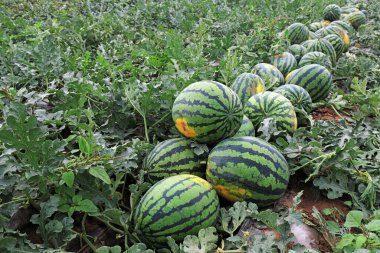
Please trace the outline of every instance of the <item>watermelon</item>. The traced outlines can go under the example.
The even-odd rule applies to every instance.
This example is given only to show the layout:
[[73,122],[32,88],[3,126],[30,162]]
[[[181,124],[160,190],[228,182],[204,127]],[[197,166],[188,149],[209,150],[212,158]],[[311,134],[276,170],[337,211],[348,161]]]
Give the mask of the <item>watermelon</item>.
[[329,56],[333,66],[335,66],[336,60],[336,55],[334,47],[333,47],[329,41],[323,38],[319,39],[309,40],[301,44],[307,48],[308,52],[315,52],[313,51],[321,52]]
[[286,28],[286,30],[288,34],[288,39],[290,40],[291,44],[299,44],[308,39],[309,35],[309,31],[308,27],[301,23],[295,23]]
[[309,40],[316,39],[319,37],[317,36],[316,33],[310,31],[309,34]]
[[190,139],[178,138],[169,139],[162,142],[155,146],[155,147],[148,155],[144,161],[143,169],[146,173],[145,175],[149,182],[154,183],[162,179],[179,174],[189,174],[196,175],[201,177],[204,176],[204,169],[201,163],[201,158],[195,154],[190,146],[192,141]]
[[181,134],[186,137],[201,143],[216,143],[223,139],[234,135],[238,130],[241,124],[243,117],[243,107],[237,94],[228,87],[220,83],[212,81],[201,81],[192,84],[185,88],[177,97],[174,102],[172,110],[172,116],[175,123],[176,127]]
[[270,64],[264,63],[259,63],[254,66],[252,72],[256,74],[261,77],[264,81],[266,85],[267,88],[274,86],[278,86],[283,84],[284,82],[284,78],[281,72],[274,66]]
[[329,4],[331,5],[326,6],[324,10],[323,11],[323,18],[326,20],[330,21],[334,21],[340,19],[341,13],[341,9],[338,5],[334,4]]
[[340,36],[339,36],[335,34],[331,34],[324,37],[324,38],[330,42],[333,46],[335,50],[337,58],[339,58],[342,54],[344,50],[345,46],[344,42],[343,41]]
[[300,86],[292,84],[286,84],[277,88],[274,92],[281,94],[289,100],[295,108],[302,109],[309,113],[311,111],[312,107],[312,100],[309,94],[305,89]]
[[255,203],[259,206],[268,206],[278,200],[284,193],[287,187],[290,173],[287,162],[281,153],[273,146],[264,140],[254,137],[234,137],[225,140],[216,145],[210,153],[207,164],[206,178],[214,187],[220,196],[232,202],[241,201],[247,201]]
[[315,32],[321,28],[323,27],[321,23],[322,22],[314,22],[309,25],[309,29],[311,32]]
[[294,74],[296,73],[298,69],[291,71],[287,76],[286,75],[285,82]]
[[326,68],[320,65],[316,64],[312,64],[310,65],[304,66],[297,70],[287,79],[286,84],[294,84],[302,87],[310,94],[311,98],[314,103],[326,98],[329,94],[329,93],[333,86],[332,77],[330,71]]
[[238,131],[234,136],[235,137],[249,136],[253,136],[255,135],[255,131],[254,127],[252,123],[249,119],[249,118],[244,115],[243,120],[241,126]]
[[346,6],[341,8],[342,15],[343,14],[349,14],[355,12],[360,11],[359,9],[354,6],[350,5],[351,6]]
[[246,105],[244,113],[251,121],[255,127],[259,126],[262,121],[267,118],[272,118],[276,120],[276,125],[278,129],[282,130],[286,130],[292,132],[297,128],[297,120],[294,107],[288,99],[280,94],[273,92],[268,91],[263,93],[252,96],[248,101]]
[[167,237],[170,236],[178,242],[182,242],[186,235],[197,235],[200,230],[215,225],[219,212],[219,201],[217,193],[207,181],[199,177],[192,175],[183,174],[166,178],[153,185],[143,196],[137,206],[133,211],[132,218],[132,223],[134,224],[135,232],[141,240],[151,245],[158,246],[165,246],[167,241]]
[[287,48],[287,51],[293,55],[296,58],[297,62],[302,58],[302,56],[306,54],[307,53],[307,49],[304,47],[298,44],[293,44]]
[[367,17],[369,17],[370,14],[369,13],[367,10],[359,10]]
[[232,84],[230,88],[235,91],[238,96],[239,96],[241,101],[243,105],[244,106],[247,101],[251,96],[255,94],[264,92],[265,90],[265,86],[264,82],[261,78],[261,77],[255,74],[249,73],[242,73],[242,74],[238,76]]
[[297,61],[295,57],[290,53],[289,52],[285,52],[283,53],[274,55],[272,60],[272,64],[285,76],[291,71],[297,67]]
[[299,63],[299,67],[301,67],[312,64],[318,64],[325,67],[329,70],[333,69],[332,68],[330,57],[329,57],[323,53],[319,52],[309,52],[311,53],[307,53],[304,57],[303,56]]
[[350,13],[346,18],[347,21],[356,29],[357,29],[362,25],[366,23],[366,16],[363,12],[359,11],[355,11],[357,12]]
[[321,29],[316,32],[316,34],[320,37],[324,37],[333,34],[340,36],[344,44],[345,49],[348,49],[350,45],[350,38],[347,32],[343,29],[337,26],[333,26],[329,25],[330,26]]
[[347,22],[346,22],[342,20],[336,20],[338,21],[331,22],[330,26],[335,26],[340,28],[344,30],[347,34],[349,38],[354,38],[355,32],[354,28]]

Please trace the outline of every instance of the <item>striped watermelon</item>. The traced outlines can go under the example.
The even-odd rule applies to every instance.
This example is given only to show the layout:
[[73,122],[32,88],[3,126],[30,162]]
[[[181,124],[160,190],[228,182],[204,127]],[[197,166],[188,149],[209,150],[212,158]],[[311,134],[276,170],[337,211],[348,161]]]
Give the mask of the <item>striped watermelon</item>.
[[329,70],[333,69],[332,68],[330,57],[329,57],[323,53],[319,52],[311,52],[309,53],[308,53],[300,60],[299,67],[301,67],[312,64],[318,64],[325,67]]
[[344,44],[344,46],[346,50],[349,48],[350,44],[350,38],[347,32],[343,29],[337,26],[331,26],[331,25],[329,26],[321,29],[316,32],[316,34],[320,37],[324,37],[333,34],[340,36]]
[[176,138],[172,139],[169,139],[160,143],[149,153],[144,162],[143,168],[146,173],[146,177],[150,183],[154,183],[162,179],[179,174],[189,174],[196,175],[202,177],[204,176],[204,169],[201,163],[201,158],[194,153],[190,146],[192,141],[188,139],[180,138]]
[[346,18],[347,21],[356,29],[357,29],[362,25],[366,23],[366,17],[364,13],[360,11],[355,11],[357,12],[350,13]]
[[243,120],[241,126],[238,131],[233,137],[251,136],[255,136],[255,131],[254,127],[252,123],[249,119],[249,118],[244,115]]
[[141,199],[132,215],[132,221],[135,227],[134,232],[145,242],[155,246],[162,246],[166,245],[167,237],[171,236],[175,241],[182,242],[186,235],[196,235],[200,229],[206,228],[214,225],[217,219],[219,212],[219,200],[216,192],[210,184],[205,180],[199,177],[192,175],[183,174],[163,179],[152,186]]
[[316,39],[319,37],[317,36],[316,33],[310,31],[309,34],[309,40]]
[[259,63],[254,66],[252,72],[256,74],[261,77],[266,85],[266,88],[269,88],[275,86],[275,87],[283,84],[284,82],[284,78],[281,72],[274,66],[270,64],[264,63]]
[[324,37],[324,38],[330,42],[333,46],[335,50],[337,58],[339,58],[342,54],[344,50],[345,46],[343,41],[340,36],[339,36],[335,34],[331,34]]
[[272,118],[276,120],[277,128],[283,130],[294,131],[297,127],[297,120],[294,107],[288,99],[277,93],[268,91],[263,93],[254,95],[248,101],[246,105],[244,113],[251,121],[255,127],[259,126],[262,121],[267,118]]
[[309,29],[304,24],[300,23],[295,23],[291,25],[286,29],[286,30],[288,37],[289,41],[290,39],[291,44],[299,44],[308,39],[309,35]]
[[369,13],[367,10],[359,10],[367,17],[369,17],[370,14]]
[[323,27],[321,23],[322,22],[314,22],[309,25],[309,29],[311,32],[315,32]]
[[355,12],[360,11],[359,9],[354,6],[350,5],[351,6],[346,6],[341,8],[342,13],[345,14],[349,14]]
[[274,55],[272,60],[272,64],[285,76],[291,71],[297,67],[297,61],[295,57],[290,53],[289,52],[285,52],[283,53]]
[[334,4],[329,4],[331,5],[326,6],[324,10],[323,11],[323,17],[325,20],[334,21],[340,19],[341,13],[341,9],[338,5]]
[[354,28],[347,22],[346,22],[342,20],[338,20],[331,23],[330,26],[334,26],[338,27],[342,29],[348,34],[349,38],[354,38],[355,32]]
[[290,53],[296,58],[297,62],[301,59],[303,55],[305,55],[307,53],[307,49],[305,47],[298,44],[294,44],[290,46],[289,46],[287,50]]
[[241,101],[243,105],[244,106],[247,101],[251,96],[255,94],[264,92],[265,90],[265,86],[264,82],[261,78],[261,77],[255,74],[249,73],[242,73],[242,74],[238,76],[232,84],[230,88],[235,91],[238,96],[239,96]]
[[309,94],[305,89],[300,86],[292,84],[287,84],[279,87],[275,90],[273,91],[280,94],[287,98],[292,104],[295,107],[299,109],[304,109],[305,111],[309,113],[311,111],[312,107],[312,100]]
[[323,38],[319,39],[311,40],[309,40],[303,43],[302,45],[306,47],[309,53],[310,52],[315,52],[313,51],[321,52],[329,56],[333,65],[334,66],[335,66],[336,60],[336,55],[334,47],[332,46],[330,42]]
[[287,162],[281,153],[275,147],[263,140],[255,137],[233,137],[223,141],[213,148],[209,156],[207,166],[206,177],[216,190],[220,196],[232,202],[239,201],[249,201],[255,203],[259,206],[266,206],[272,204],[280,198],[287,188],[290,173]]
[[172,110],[172,117],[179,132],[186,137],[193,139],[201,143],[215,143],[223,139],[234,135],[238,130],[241,124],[243,116],[243,107],[237,94],[228,87],[220,83],[212,81],[200,81],[190,85],[181,92],[177,97],[174,102]]
[[293,84],[298,85],[304,88],[310,95],[314,103],[326,98],[329,94],[329,93],[333,86],[332,76],[329,70],[322,66],[317,64],[312,64],[300,68],[293,74],[289,78],[286,82],[288,84]]
[[296,73],[298,69],[292,71],[286,76],[285,81],[286,83],[287,81],[292,75]]

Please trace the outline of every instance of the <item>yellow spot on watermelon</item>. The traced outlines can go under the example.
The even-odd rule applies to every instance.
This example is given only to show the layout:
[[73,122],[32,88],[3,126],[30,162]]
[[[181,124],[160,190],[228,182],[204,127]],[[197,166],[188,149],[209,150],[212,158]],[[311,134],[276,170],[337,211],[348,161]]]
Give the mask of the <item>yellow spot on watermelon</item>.
[[175,122],[176,127],[180,133],[184,135],[184,136],[189,138],[193,138],[197,136],[197,134],[194,128],[188,126],[188,124],[186,118],[177,118]]
[[326,20],[322,20],[321,23],[323,27],[325,27],[329,25],[330,23],[330,21]]
[[286,78],[285,76],[285,81],[287,81],[291,76],[291,75],[295,73],[295,70],[294,70],[287,74]]
[[341,33],[341,37],[343,41],[345,46],[348,47],[350,44],[350,39],[349,35],[345,32],[344,31]]
[[265,85],[263,83],[259,82],[256,87],[256,92],[253,92],[257,94],[258,93],[263,93],[265,90]]
[[245,189],[237,187],[231,188],[226,188],[225,186],[221,185],[215,185],[214,187],[215,189],[218,193],[220,195],[227,200],[231,202],[244,201],[244,200],[246,197],[250,197],[251,194]]
[[292,129],[294,132],[297,128],[298,123],[297,121],[297,117],[295,111],[293,111],[292,120]]
[[195,176],[191,179],[195,182],[207,189],[211,189],[212,187],[212,185],[208,182],[202,178],[197,176]]

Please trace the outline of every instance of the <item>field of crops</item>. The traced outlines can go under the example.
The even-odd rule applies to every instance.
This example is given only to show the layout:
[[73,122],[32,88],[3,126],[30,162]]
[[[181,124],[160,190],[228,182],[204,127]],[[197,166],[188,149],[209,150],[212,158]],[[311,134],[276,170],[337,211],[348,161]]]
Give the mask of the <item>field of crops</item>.
[[234,0],[1,0],[0,8],[0,252],[19,253],[39,252],[154,253],[229,253],[306,252],[371,253],[380,252],[380,2],[376,0]]

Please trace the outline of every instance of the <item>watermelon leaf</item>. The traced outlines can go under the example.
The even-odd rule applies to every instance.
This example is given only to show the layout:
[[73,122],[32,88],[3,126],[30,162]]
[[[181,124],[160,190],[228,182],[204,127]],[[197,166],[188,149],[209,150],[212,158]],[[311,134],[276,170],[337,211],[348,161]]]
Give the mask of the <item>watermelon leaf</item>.
[[221,218],[220,216],[221,222],[221,230],[222,230],[227,233],[232,237],[233,236],[235,231],[239,228],[246,218],[252,216],[256,215],[258,213],[256,204],[250,203],[247,206],[247,202],[235,202],[233,206],[227,210],[225,208],[221,208],[220,212]]
[[216,233],[216,229],[214,227],[210,227],[205,229],[201,229],[198,234],[198,237],[193,235],[186,236],[182,245],[181,246],[181,252],[186,253],[206,253],[216,248],[216,244],[218,240],[218,237]]
[[[150,249],[147,249],[147,246],[145,244],[141,243],[138,243],[134,245],[128,249],[125,253],[154,253],[154,251]],[[109,252],[112,253],[113,253],[113,251]]]

